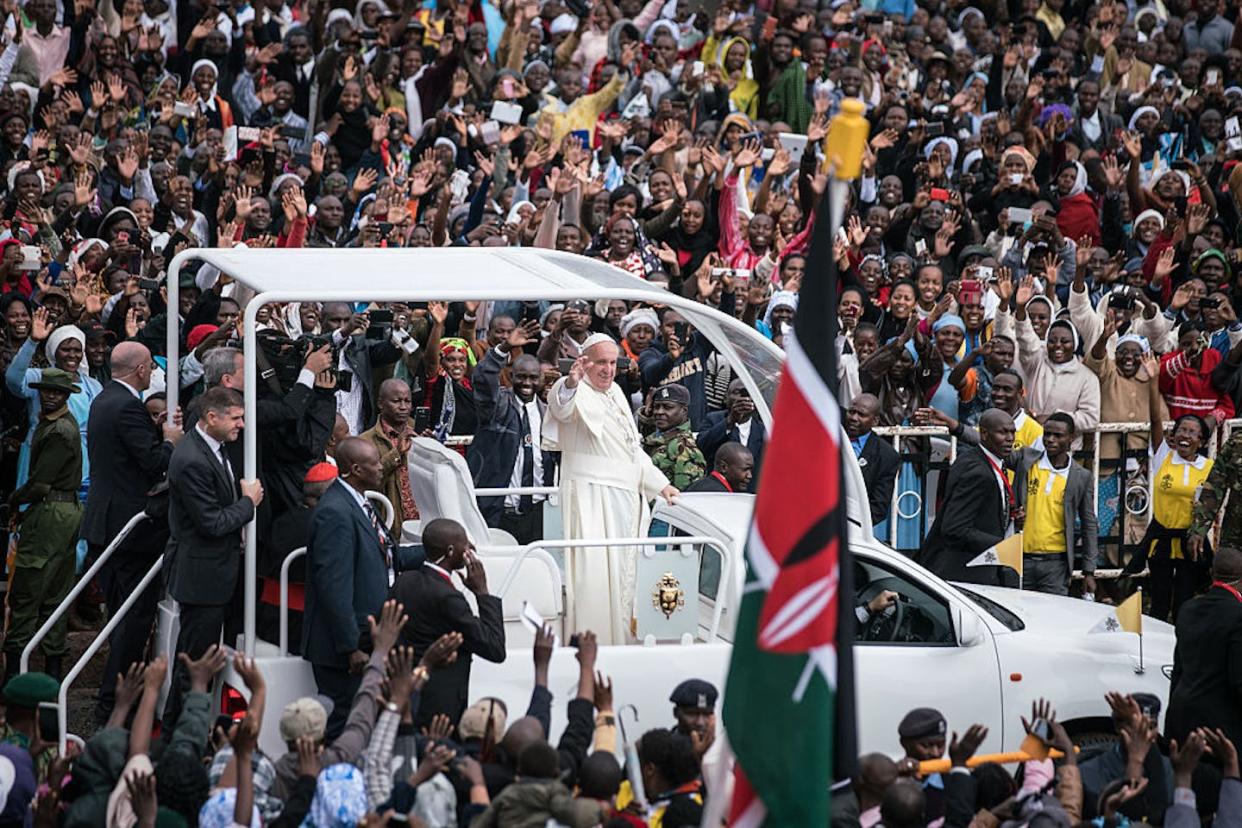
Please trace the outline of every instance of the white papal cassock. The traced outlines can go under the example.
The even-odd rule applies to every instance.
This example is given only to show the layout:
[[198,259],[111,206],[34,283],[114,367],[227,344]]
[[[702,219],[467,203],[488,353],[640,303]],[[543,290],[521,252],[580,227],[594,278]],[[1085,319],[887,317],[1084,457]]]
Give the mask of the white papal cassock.
[[[543,430],[544,446],[562,452],[560,486],[565,539],[645,537],[650,516],[648,504],[670,483],[646,454],[624,393],[614,383],[606,393],[596,390],[585,377],[575,388],[567,388],[564,376],[551,388]],[[594,630],[601,644],[622,644],[632,639],[631,633],[638,549],[631,547],[592,547],[566,550],[565,567],[572,594],[569,610],[569,631]]]

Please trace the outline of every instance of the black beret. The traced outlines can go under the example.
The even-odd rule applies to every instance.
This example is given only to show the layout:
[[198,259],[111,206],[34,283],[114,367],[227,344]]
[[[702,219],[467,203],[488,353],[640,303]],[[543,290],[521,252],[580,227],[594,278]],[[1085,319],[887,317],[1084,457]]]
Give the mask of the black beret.
[[943,715],[937,710],[930,708],[917,708],[907,713],[898,726],[898,734],[901,739],[910,739],[915,740],[939,737],[944,737],[947,730],[947,723]]
[[714,709],[718,695],[717,689],[709,682],[699,679],[689,679],[677,685],[670,697],[670,701],[677,706],[708,710]]

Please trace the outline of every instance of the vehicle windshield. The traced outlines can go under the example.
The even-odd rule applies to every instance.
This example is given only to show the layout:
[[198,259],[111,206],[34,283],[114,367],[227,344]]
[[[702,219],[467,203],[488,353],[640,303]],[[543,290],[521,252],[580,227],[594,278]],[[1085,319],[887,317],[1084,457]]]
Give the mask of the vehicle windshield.
[[1020,631],[1024,629],[1025,625],[1019,616],[1000,604],[978,593],[972,591],[960,585],[956,585],[958,590],[965,595],[995,619],[1011,631]]

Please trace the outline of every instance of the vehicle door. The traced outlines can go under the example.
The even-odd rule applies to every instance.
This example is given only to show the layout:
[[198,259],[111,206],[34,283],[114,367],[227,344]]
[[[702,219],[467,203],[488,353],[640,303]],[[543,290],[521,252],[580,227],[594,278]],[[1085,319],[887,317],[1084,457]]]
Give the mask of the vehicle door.
[[[946,717],[949,732],[963,733],[973,723],[982,723],[991,730],[980,752],[999,751],[1002,737],[1001,691],[998,661],[992,632],[976,610],[923,579],[917,571],[902,567],[899,561],[866,554],[865,548],[856,550],[853,560],[853,600],[857,622],[854,649],[860,751],[879,751],[897,757],[902,755],[897,732],[899,722],[908,711],[920,707],[936,708]],[[896,604],[876,614],[865,609],[870,601],[887,589],[898,594]]]

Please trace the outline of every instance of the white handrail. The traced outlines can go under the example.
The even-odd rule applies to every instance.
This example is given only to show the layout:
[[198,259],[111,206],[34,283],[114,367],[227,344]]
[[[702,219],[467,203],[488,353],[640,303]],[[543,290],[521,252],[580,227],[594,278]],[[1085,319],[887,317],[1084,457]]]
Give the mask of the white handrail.
[[289,570],[292,563],[296,558],[306,555],[308,547],[301,547],[289,553],[282,563],[280,571],[279,637],[278,641],[280,657],[288,656],[288,602]]
[[[714,548],[720,553],[725,563],[722,575],[730,595],[729,603],[734,606],[738,598],[734,582],[736,562],[732,551],[721,539],[705,536],[666,536],[656,537],[593,539],[565,539],[534,541],[523,546],[499,546],[482,548],[482,553],[516,553],[505,579],[496,593],[502,600],[516,578],[520,565],[532,550],[566,549],[599,547],[636,547],[702,545]],[[712,622],[708,635],[709,640],[717,637],[724,602],[720,601],[718,592],[714,605]],[[572,604],[577,604],[572,588],[566,590]]]
[[530,486],[528,487],[507,487],[477,488],[473,490],[476,497],[489,497],[515,495],[551,495],[560,493],[560,488],[556,486]]
[[366,499],[374,501],[382,506],[384,510],[384,524],[386,527],[392,525],[394,514],[394,508],[392,503],[383,493],[373,490],[368,490],[363,494]]
[[99,557],[77,581],[70,591],[45,622],[35,633],[20,655],[20,673],[28,672],[29,660],[34,650],[59,619],[66,613],[76,599],[89,585],[94,577],[128,535],[137,525],[149,516],[144,511],[140,511],[127,522],[104,550]]
[[[58,741],[60,755],[64,755],[66,748],[67,726],[67,698],[70,687],[108,638],[110,634],[127,613],[161,569],[165,554],[161,554],[136,587],[126,598],[115,614],[108,621],[70,670],[60,685],[57,701]],[[175,663],[175,654],[172,655],[171,663]]]

